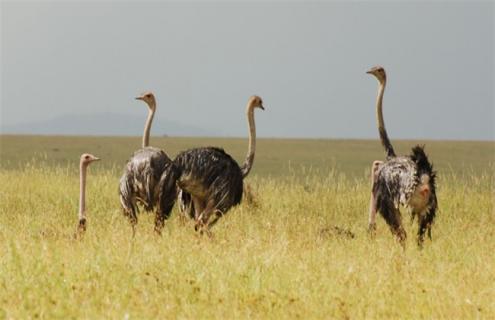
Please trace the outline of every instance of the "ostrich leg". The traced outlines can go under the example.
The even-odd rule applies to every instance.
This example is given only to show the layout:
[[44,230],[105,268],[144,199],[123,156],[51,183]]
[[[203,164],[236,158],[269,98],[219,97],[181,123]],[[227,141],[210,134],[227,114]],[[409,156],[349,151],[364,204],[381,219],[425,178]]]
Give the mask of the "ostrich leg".
[[[212,235],[210,229],[209,231],[210,224],[209,226],[208,222],[212,213],[216,211],[215,209],[215,205],[213,200],[210,200],[204,209],[198,217],[196,221],[196,225],[195,229],[200,231],[200,235],[201,234],[205,231],[210,238]],[[219,219],[217,218],[216,217],[215,222]]]
[[368,231],[373,237],[376,230],[376,223],[377,205],[375,196],[373,192],[373,188],[377,178],[379,166],[383,164],[383,161],[374,161],[372,165],[371,172],[371,189],[372,189],[370,198],[369,213],[368,227]]

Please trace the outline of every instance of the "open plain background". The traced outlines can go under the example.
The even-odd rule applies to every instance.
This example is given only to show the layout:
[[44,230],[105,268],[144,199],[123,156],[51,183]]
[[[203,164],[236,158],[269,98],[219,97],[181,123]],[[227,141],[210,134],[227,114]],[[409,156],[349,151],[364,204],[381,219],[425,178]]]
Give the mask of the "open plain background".
[[[149,1],[19,1],[0,0],[0,319],[450,319],[495,319],[495,243],[494,40],[495,2],[489,1]],[[258,140],[254,169],[247,178],[248,196],[213,228],[213,238],[198,236],[191,221],[181,221],[175,208],[160,238],[153,233],[153,215],[141,214],[135,238],[120,209],[116,187],[126,161],[140,145],[145,106],[133,98],[148,89],[156,95],[159,109],[154,118],[151,145],[165,149],[171,157],[189,147],[213,145],[223,147],[239,162],[245,158],[247,138],[175,138],[179,136],[246,137],[244,106],[251,94],[262,96],[267,111],[256,116]],[[430,240],[420,250],[416,244],[416,223],[403,211],[403,221],[408,237],[404,251],[395,241],[381,217],[374,240],[366,233],[372,161],[384,158],[374,119],[377,81],[365,72],[378,63],[388,71],[384,102],[386,125],[397,153],[406,155],[415,143],[423,144],[438,173],[438,213]],[[88,151],[104,159],[89,166],[87,192],[88,230],[83,239],[75,239],[79,192],[79,156]],[[344,140],[313,139],[317,137],[332,137]]]

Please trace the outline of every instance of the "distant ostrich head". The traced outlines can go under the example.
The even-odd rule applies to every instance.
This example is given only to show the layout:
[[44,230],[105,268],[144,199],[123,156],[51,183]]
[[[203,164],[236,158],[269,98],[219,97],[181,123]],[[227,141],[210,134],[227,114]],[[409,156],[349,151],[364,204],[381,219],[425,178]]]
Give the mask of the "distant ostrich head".
[[137,100],[141,100],[145,102],[151,110],[156,108],[156,102],[154,94],[151,92],[146,92],[141,95],[135,98]]
[[379,66],[374,66],[376,67],[373,67],[368,71],[366,73],[374,75],[378,80],[381,84],[382,83],[386,81],[386,73],[383,67]]
[[91,154],[85,153],[81,155],[80,162],[82,165],[87,166],[91,163],[95,161],[101,160],[100,159]]
[[263,110],[265,110],[263,106],[263,102],[261,98],[261,97],[255,95],[251,97],[249,101],[249,105],[255,108],[259,108]]

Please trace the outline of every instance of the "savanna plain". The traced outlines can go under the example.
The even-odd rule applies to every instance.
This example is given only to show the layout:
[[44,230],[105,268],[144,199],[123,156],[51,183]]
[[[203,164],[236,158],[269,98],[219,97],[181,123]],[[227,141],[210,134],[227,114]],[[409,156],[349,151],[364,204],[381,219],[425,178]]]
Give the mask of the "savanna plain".
[[[161,237],[153,234],[153,215],[141,213],[135,238],[120,209],[117,191],[119,177],[127,159],[140,144],[139,137],[66,137],[1,135],[0,141],[0,319],[32,319],[36,318],[135,319],[167,318],[208,319],[266,318],[361,319],[495,319],[495,233],[494,190],[495,142],[426,141],[426,150],[438,173],[437,190],[439,209],[430,240],[420,250],[416,244],[416,225],[403,210],[403,220],[408,236],[405,250],[396,243],[382,218],[378,218],[377,234],[372,240],[367,233],[367,215],[370,192],[369,172],[373,160],[385,158],[380,143],[373,140],[331,140],[259,139],[254,168],[245,182],[252,190],[239,206],[231,210],[213,229],[213,238],[196,234],[192,222],[180,220],[175,207]],[[152,138],[152,144],[165,150],[171,156],[188,147],[211,145],[223,147],[241,163],[247,148],[246,139],[180,138]],[[82,240],[74,238],[77,222],[79,183],[78,160],[82,152],[89,152],[103,159],[89,167],[87,193],[88,229]],[[398,141],[394,143],[397,153],[407,154],[416,141]]]

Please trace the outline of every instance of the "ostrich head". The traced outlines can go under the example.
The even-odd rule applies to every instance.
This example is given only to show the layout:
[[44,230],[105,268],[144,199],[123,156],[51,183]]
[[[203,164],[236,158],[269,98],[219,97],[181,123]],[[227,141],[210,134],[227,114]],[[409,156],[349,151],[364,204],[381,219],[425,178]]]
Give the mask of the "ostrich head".
[[101,160],[98,158],[91,154],[85,153],[81,155],[80,161],[81,165],[86,166],[87,166],[91,163],[95,161]]
[[263,102],[261,98],[261,97],[255,95],[251,97],[249,101],[249,105],[253,108],[259,108],[263,110],[265,110],[263,106]]
[[145,102],[150,109],[154,110],[156,107],[156,102],[154,94],[151,92],[146,92],[141,95],[135,98],[137,100],[141,100]]
[[381,84],[382,83],[386,81],[386,73],[383,67],[379,66],[374,66],[376,67],[373,67],[369,70],[366,73],[374,75],[378,80]]

